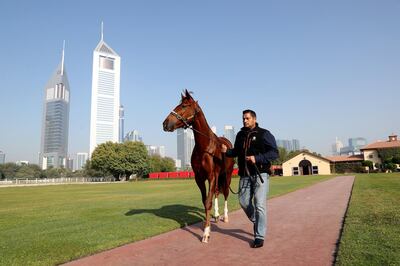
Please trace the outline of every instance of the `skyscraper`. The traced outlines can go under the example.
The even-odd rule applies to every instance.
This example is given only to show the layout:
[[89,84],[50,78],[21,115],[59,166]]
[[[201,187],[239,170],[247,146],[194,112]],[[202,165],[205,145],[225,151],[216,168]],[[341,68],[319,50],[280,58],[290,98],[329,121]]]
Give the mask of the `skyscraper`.
[[192,131],[188,129],[183,129],[181,128],[177,130],[177,159],[181,161],[181,167],[184,169],[189,168],[191,165],[191,157],[195,142],[194,140],[194,136]]
[[342,142],[336,137],[335,142],[336,143],[332,144],[332,155],[340,155],[340,152],[341,150],[344,146]]
[[281,139],[277,139],[276,142],[278,147],[286,148],[284,149],[289,152],[291,151],[295,151],[300,150],[300,143],[298,139],[287,140]]
[[125,135],[124,141],[138,141],[143,142],[139,132],[138,130],[134,130],[129,132]]
[[232,144],[233,145],[234,145],[235,139],[236,136],[234,127],[230,125],[225,125],[224,128],[224,137],[228,139]]
[[292,145],[293,151],[295,151],[300,150],[300,143],[298,139],[292,139]]
[[124,109],[123,105],[120,105],[119,112],[119,143],[122,143],[124,140]]
[[119,138],[119,118],[120,96],[120,57],[103,39],[103,26],[102,24],[101,38],[93,53],[92,89],[91,104],[90,146],[90,156],[97,145],[109,141],[118,142]]
[[157,155],[163,158],[165,157],[165,146],[146,145],[146,149],[147,149],[149,155],[152,156]]
[[76,154],[76,162],[74,171],[75,170],[81,170],[83,169],[85,165],[87,160],[88,160],[88,153],[82,152]]
[[39,160],[39,164],[43,170],[49,167],[66,167],[66,162],[68,150],[69,109],[70,99],[70,90],[66,70],[64,64],[64,59],[65,41],[64,43],[62,53],[62,58],[60,63],[51,77],[45,87],[42,122],[41,145]]

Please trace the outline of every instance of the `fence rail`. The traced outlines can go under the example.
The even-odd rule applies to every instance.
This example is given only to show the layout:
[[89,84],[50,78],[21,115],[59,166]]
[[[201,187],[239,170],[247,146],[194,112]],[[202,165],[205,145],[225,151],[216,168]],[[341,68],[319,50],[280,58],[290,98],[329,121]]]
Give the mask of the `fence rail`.
[[104,182],[114,182],[116,178],[112,177],[65,177],[63,178],[53,178],[47,179],[49,178],[43,179],[38,178],[34,179],[10,179],[0,180],[0,185],[25,185],[46,184],[57,184],[78,183],[83,183]]

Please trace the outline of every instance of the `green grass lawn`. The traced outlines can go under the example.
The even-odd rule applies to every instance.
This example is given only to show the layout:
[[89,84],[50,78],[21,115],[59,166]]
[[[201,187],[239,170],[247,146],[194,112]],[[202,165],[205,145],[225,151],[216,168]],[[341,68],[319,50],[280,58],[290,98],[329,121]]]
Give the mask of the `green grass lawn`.
[[337,259],[337,265],[400,265],[400,173],[394,173],[392,174],[372,174],[356,175],[356,178],[350,203],[339,247],[339,251]]
[[[126,183],[46,186],[0,188],[0,265],[54,265],[142,239],[200,221],[204,218],[204,212],[199,191],[193,179],[191,180],[176,180],[150,181]],[[299,177],[272,177],[270,185],[270,197],[281,195],[332,177],[332,176],[301,176]],[[229,207],[231,211],[239,208],[237,196],[230,194]],[[231,187],[237,192],[238,178],[233,178]],[[223,197],[220,195],[220,210],[223,209]]]

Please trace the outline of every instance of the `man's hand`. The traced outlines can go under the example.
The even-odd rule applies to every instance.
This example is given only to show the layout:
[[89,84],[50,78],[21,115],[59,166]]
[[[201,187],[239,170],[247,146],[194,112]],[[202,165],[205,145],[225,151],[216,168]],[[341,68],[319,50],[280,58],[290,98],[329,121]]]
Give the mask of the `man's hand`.
[[224,144],[222,144],[221,147],[221,151],[222,153],[226,153],[227,149],[227,146]]
[[256,163],[255,156],[246,156],[246,161],[250,161],[253,165],[254,164]]

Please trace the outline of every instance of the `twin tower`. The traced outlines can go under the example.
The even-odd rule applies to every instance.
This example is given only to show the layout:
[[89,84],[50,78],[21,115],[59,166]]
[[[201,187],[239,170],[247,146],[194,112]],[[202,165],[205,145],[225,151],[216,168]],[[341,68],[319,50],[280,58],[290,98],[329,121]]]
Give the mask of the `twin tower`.
[[[119,119],[120,97],[120,57],[110,46],[106,44],[103,38],[103,26],[101,32],[101,39],[93,52],[92,79],[91,109],[90,130],[90,155],[97,145],[109,141],[118,142],[119,138]],[[39,159],[39,163],[42,169],[65,167],[67,163],[68,149],[69,112],[70,104],[70,89],[64,62],[64,47],[63,45],[62,60],[49,80],[45,88],[41,140],[41,147]]]

